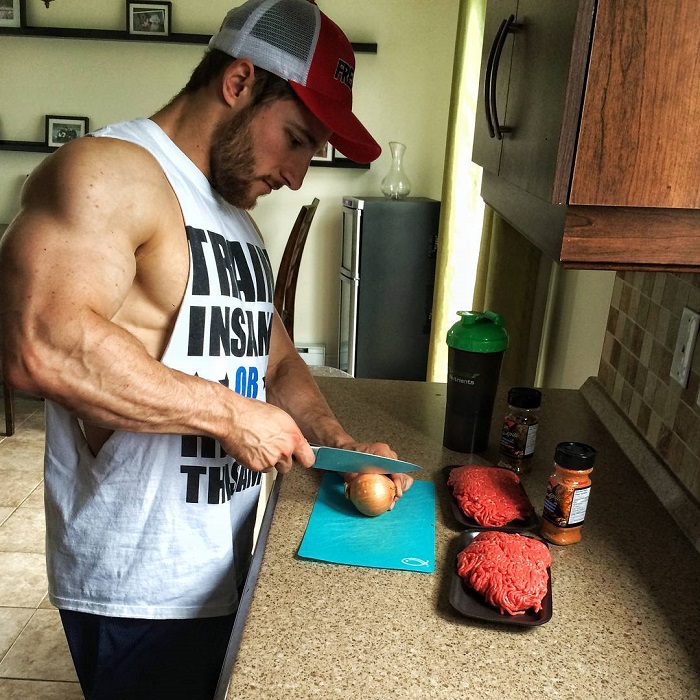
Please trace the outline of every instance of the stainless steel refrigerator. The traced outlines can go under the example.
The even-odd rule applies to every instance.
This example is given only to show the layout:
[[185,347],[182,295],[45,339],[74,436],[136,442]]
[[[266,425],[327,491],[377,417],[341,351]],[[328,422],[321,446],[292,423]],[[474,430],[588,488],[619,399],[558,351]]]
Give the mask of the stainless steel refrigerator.
[[440,207],[440,201],[418,197],[396,200],[379,197],[348,197],[343,198],[342,248],[340,276],[339,368],[357,377],[424,381],[426,376],[434,286]]

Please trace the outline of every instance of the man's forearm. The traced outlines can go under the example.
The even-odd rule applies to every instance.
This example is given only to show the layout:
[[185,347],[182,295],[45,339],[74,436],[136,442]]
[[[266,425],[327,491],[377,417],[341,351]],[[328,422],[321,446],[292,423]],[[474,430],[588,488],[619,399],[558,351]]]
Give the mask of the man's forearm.
[[[292,455],[308,467],[313,461],[313,456],[299,428],[290,416],[276,407],[255,399],[246,398],[219,384],[173,370],[150,357],[132,335],[95,316],[71,327],[81,327],[81,332],[59,344],[49,338],[24,338],[24,343],[6,341],[6,358],[10,358],[9,379],[16,385],[55,401],[85,420],[109,429],[156,433],[183,433],[209,435],[220,441],[226,452],[248,467],[259,470],[275,467],[282,471],[290,469]],[[22,355],[30,361],[11,360]]]
[[267,397],[269,402],[289,413],[296,422],[309,442],[338,447],[342,447],[354,442],[352,437],[344,430],[324,398],[308,368],[298,354],[294,353],[281,360],[267,376]]
[[13,338],[6,338],[5,370],[11,382],[19,388],[55,401],[85,420],[110,428],[141,432],[175,433],[186,432],[209,434],[221,418],[206,417],[201,409],[207,407],[209,414],[215,413],[212,407],[222,402],[224,394],[213,384],[168,368],[148,355],[143,346],[131,334],[86,310],[77,324],[74,319],[57,319],[56,323],[25,334],[13,333]]

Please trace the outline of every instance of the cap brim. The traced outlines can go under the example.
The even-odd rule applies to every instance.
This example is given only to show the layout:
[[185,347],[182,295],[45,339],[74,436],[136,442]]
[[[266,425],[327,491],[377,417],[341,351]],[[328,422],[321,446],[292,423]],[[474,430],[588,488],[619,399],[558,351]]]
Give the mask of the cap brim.
[[357,118],[347,107],[313,90],[292,81],[288,82],[297,95],[306,106],[332,133],[329,142],[347,158],[359,163],[369,163],[377,159],[381,153],[381,147]]

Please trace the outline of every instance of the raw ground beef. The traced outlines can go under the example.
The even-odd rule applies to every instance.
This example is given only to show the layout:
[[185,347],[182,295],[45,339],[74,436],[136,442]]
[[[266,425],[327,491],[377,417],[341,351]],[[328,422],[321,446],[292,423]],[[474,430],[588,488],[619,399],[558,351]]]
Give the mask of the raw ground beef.
[[447,483],[464,514],[473,519],[481,526],[500,527],[514,520],[525,519],[533,513],[532,506],[520,485],[520,480],[517,474],[505,468],[473,465],[465,465],[451,470]]
[[551,564],[551,557],[548,547],[540,540],[515,533],[487,531],[478,534],[458,556],[457,569],[459,576],[476,591],[482,595],[489,604],[499,609],[502,614],[520,615],[530,608],[539,613],[548,587],[548,568]]

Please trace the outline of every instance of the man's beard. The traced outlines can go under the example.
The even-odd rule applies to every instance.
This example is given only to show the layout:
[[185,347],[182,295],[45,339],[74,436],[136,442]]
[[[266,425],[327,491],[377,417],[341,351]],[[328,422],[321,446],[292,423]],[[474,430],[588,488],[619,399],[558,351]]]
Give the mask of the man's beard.
[[255,107],[248,107],[243,111],[232,116],[230,120],[220,123],[216,128],[213,135],[210,153],[210,182],[214,189],[231,205],[244,209],[252,209],[258,199],[251,194],[251,186],[254,180],[254,152],[250,127],[255,111]]

